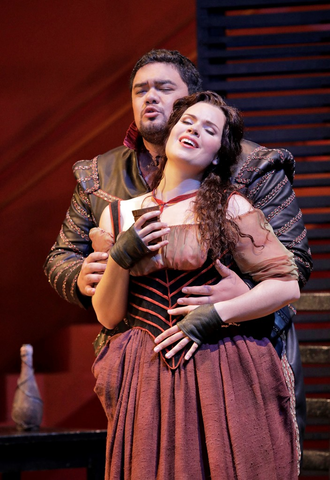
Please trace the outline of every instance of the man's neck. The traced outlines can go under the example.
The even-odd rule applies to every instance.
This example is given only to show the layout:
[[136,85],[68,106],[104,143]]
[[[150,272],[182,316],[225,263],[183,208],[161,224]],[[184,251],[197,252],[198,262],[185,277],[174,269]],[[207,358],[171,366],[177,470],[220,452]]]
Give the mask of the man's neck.
[[156,145],[146,141],[147,140],[143,139],[143,143],[146,149],[149,153],[153,160],[156,161],[156,157],[158,157],[162,155],[163,151],[163,146],[159,145]]

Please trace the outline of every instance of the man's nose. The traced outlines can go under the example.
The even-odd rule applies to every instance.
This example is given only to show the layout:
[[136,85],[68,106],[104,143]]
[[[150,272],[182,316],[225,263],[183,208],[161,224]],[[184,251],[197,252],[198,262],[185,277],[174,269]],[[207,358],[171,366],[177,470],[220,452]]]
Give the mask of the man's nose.
[[159,96],[156,90],[152,88],[146,93],[145,100],[146,104],[152,104],[159,103]]

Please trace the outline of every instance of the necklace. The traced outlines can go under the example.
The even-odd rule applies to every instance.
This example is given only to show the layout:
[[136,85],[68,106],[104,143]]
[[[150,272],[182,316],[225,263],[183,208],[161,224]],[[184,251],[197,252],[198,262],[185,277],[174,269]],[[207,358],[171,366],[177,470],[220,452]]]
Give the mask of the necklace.
[[152,195],[152,197],[155,201],[160,207],[160,212],[162,213],[164,209],[165,206],[170,206],[180,202],[181,201],[191,198],[196,195],[197,191],[186,194],[180,195],[176,197],[175,197],[167,202],[163,202],[163,201],[155,197],[155,190],[153,190]]

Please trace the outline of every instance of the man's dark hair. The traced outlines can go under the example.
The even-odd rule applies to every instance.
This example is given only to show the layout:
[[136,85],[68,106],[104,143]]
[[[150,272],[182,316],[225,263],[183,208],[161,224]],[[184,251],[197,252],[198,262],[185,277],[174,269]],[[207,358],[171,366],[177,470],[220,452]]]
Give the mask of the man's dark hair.
[[195,65],[186,57],[175,50],[158,49],[154,49],[141,57],[135,65],[130,76],[130,91],[132,91],[135,76],[139,69],[148,64],[155,63],[167,63],[173,65],[177,70],[183,82],[187,85],[189,94],[198,92],[202,90],[202,79]]

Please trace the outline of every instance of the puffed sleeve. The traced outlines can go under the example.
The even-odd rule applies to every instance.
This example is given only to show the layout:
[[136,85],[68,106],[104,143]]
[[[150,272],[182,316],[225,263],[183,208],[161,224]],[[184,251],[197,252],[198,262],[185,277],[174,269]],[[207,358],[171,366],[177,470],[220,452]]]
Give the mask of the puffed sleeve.
[[90,230],[89,235],[90,239],[92,242],[92,247],[94,251],[100,252],[104,252],[108,253],[114,244],[114,235],[108,232],[99,227],[95,227]]
[[238,225],[243,236],[239,236],[238,242],[233,253],[235,261],[243,274],[250,275],[255,282],[259,282],[271,278],[279,278],[286,280],[298,279],[298,270],[294,260],[294,256],[276,237],[271,226],[267,221],[261,210],[254,209],[232,220]]

